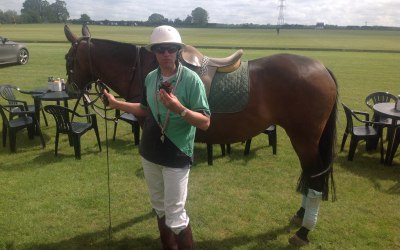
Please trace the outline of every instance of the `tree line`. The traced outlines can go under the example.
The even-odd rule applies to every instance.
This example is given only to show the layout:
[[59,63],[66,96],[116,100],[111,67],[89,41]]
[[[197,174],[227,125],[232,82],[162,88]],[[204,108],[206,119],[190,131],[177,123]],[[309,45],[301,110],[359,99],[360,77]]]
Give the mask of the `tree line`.
[[187,25],[205,26],[208,24],[209,16],[207,11],[200,7],[195,8],[184,20],[177,18],[173,20],[169,20],[159,13],[154,13],[149,16],[147,21],[121,21],[99,20],[92,20],[89,15],[82,13],[79,19],[71,19],[68,11],[66,1],[58,0],[51,4],[45,0],[25,0],[19,16],[16,10],[8,10],[4,11],[0,9],[0,23],[3,24],[30,23],[64,23],[68,22],[77,23],[93,23],[109,25],[118,24],[122,23],[126,25],[155,25],[170,24],[178,26]]

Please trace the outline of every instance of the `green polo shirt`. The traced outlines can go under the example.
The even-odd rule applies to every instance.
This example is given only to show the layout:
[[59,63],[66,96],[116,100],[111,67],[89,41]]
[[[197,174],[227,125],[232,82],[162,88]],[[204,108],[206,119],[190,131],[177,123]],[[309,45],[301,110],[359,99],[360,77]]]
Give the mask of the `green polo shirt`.
[[[204,86],[199,76],[193,71],[184,66],[179,63],[178,69],[177,73],[181,70],[180,78],[178,82],[178,73],[173,78],[169,80],[174,88],[173,92],[183,106],[193,111],[201,112],[210,115],[210,112]],[[196,128],[185,121],[180,115],[170,111],[166,125],[165,134],[182,152],[191,157],[193,154],[194,143]],[[161,126],[164,126],[167,116],[168,109],[164,106],[160,100],[157,101],[159,88],[162,80],[160,74],[160,69],[158,68],[147,75],[145,82],[146,89],[147,103],[151,110],[155,120],[158,121],[158,113],[160,116]]]

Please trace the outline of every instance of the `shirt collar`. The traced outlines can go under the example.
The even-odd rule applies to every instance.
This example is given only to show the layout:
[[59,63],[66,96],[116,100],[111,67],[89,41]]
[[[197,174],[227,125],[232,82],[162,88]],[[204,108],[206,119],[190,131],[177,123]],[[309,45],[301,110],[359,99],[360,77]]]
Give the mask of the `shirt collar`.
[[[181,63],[179,62],[178,61],[178,66],[176,72],[174,76],[168,80],[169,82],[174,83],[177,81],[177,74],[179,71],[181,67],[183,67]],[[159,66],[157,70],[157,75],[158,75],[161,82],[163,81],[163,80],[161,76],[161,70]]]

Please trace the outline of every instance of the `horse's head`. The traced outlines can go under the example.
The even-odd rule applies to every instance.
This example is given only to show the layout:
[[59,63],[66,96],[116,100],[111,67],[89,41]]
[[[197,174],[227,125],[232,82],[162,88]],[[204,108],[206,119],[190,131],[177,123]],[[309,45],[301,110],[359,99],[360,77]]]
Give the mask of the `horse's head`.
[[70,91],[73,85],[80,90],[84,89],[90,83],[99,80],[107,85],[123,98],[134,101],[138,101],[141,95],[145,77],[149,72],[157,67],[155,56],[144,48],[130,44],[100,39],[92,39],[89,30],[85,25],[82,29],[82,37],[78,38],[72,33],[68,26],[65,26],[64,32],[68,40],[72,45],[65,57],[66,59],[66,68],[68,77],[67,84],[67,90]]
[[85,49],[89,39],[90,39],[90,34],[88,29],[85,25],[82,29],[83,37],[78,38],[73,34],[67,25],[65,25],[64,30],[65,35],[67,39],[71,42],[71,47],[66,55],[65,54],[66,63],[67,81],[66,88],[69,93],[72,93],[78,90],[82,90],[89,82],[96,80],[92,73],[88,67],[88,54],[83,53],[78,51]]

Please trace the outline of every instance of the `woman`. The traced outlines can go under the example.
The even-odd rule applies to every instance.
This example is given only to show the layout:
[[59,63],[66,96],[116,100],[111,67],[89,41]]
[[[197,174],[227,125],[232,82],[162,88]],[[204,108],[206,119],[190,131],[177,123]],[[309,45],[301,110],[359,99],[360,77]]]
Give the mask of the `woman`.
[[207,130],[210,124],[210,112],[203,84],[198,75],[178,62],[177,57],[178,51],[184,47],[179,32],[171,26],[159,26],[154,29],[150,37],[150,44],[146,46],[146,49],[155,53],[159,66],[156,70],[150,72],[146,78],[142,99],[140,103],[130,103],[116,100],[113,95],[104,91],[104,97],[108,99],[109,106],[139,116],[145,117],[141,141],[139,150],[141,155],[145,178],[148,186],[152,207],[156,211],[161,240],[164,249],[193,249],[193,238],[188,216],[185,209],[190,168],[193,162],[193,155],[194,141],[196,128]]

